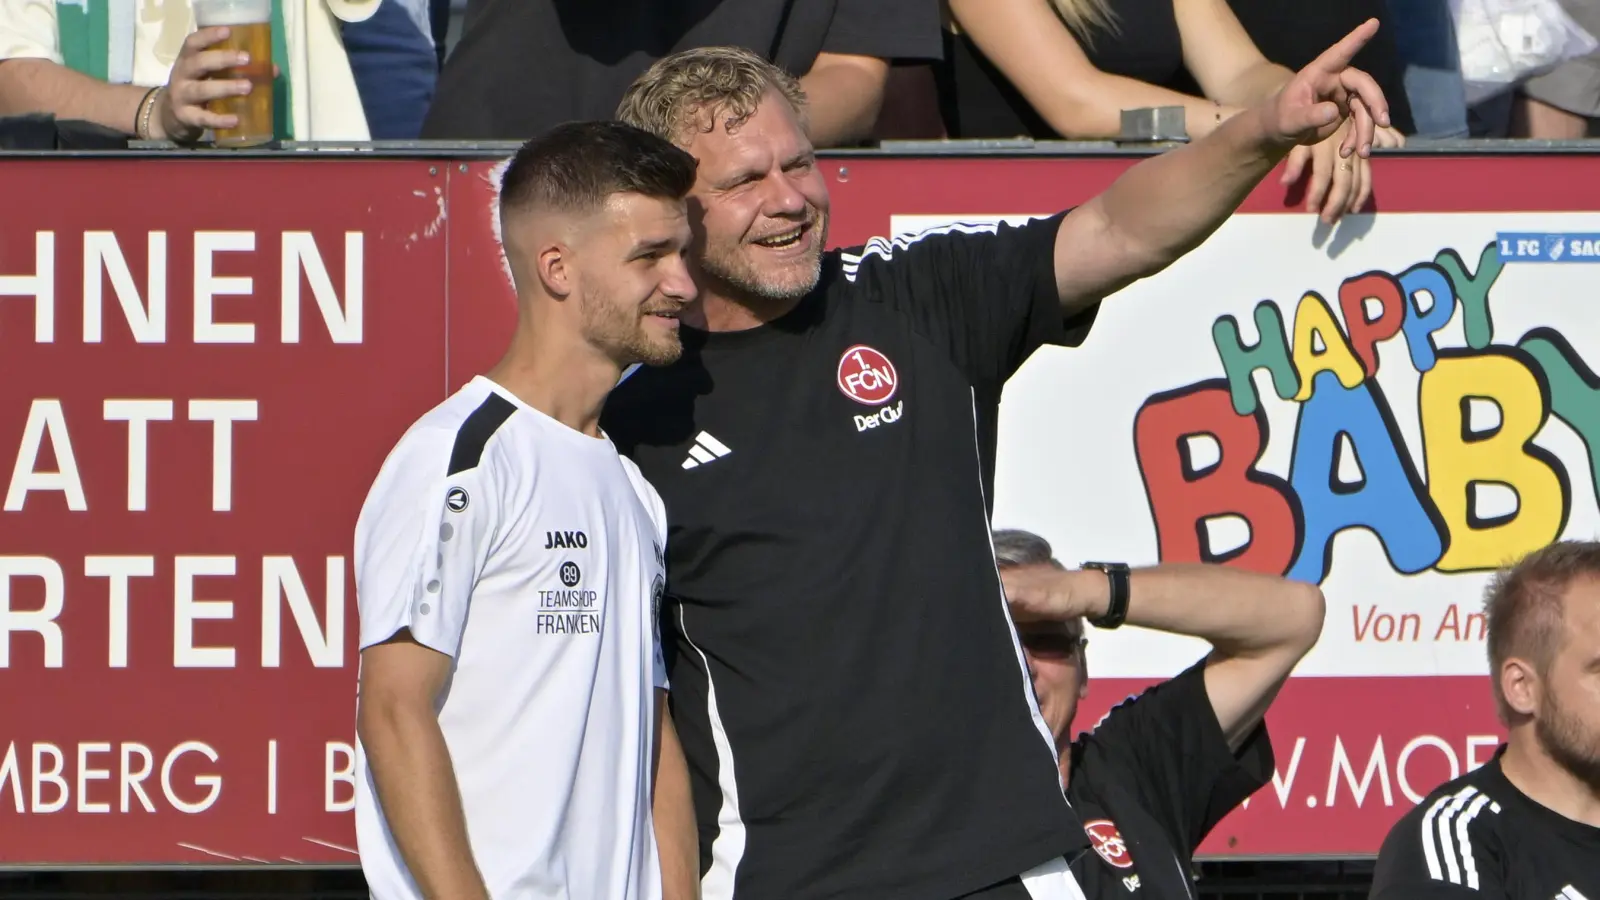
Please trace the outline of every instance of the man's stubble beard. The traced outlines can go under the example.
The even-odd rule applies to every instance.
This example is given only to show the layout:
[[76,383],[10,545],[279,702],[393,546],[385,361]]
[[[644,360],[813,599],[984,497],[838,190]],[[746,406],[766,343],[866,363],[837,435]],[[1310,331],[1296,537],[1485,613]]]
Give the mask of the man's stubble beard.
[[728,247],[711,247],[708,243],[697,262],[698,275],[703,288],[710,287],[718,293],[737,300],[756,301],[747,305],[758,308],[795,302],[812,292],[820,281],[828,228],[827,213],[817,213],[811,232],[816,236],[816,247],[806,267],[798,263],[785,269],[785,273],[804,272],[799,276],[780,283],[764,279],[750,257],[749,245],[740,240]]
[[1535,733],[1546,752],[1555,762],[1592,789],[1600,792],[1600,726],[1585,727],[1585,723],[1562,704],[1552,692],[1547,695],[1545,709],[1535,722]]
[[616,306],[603,296],[593,297],[587,295],[580,300],[582,313],[585,339],[592,345],[600,349],[625,368],[636,363],[652,366],[665,366],[676,362],[682,355],[681,340],[675,331],[654,339],[646,325],[644,313],[637,309]]

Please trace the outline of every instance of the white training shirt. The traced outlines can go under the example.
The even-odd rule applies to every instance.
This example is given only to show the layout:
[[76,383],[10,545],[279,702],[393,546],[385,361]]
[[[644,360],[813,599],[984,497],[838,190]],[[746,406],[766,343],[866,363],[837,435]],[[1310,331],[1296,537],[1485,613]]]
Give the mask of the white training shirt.
[[[658,854],[650,815],[655,689],[667,687],[655,617],[664,583],[665,514],[661,500],[632,463],[620,457],[610,440],[588,437],[536,411],[481,376],[414,423],[387,458],[365,502],[356,529],[355,566],[363,650],[408,627],[417,641],[455,660],[438,713],[462,798],[472,852],[493,899],[655,900],[661,896]],[[421,898],[386,826],[362,744],[357,740],[356,817],[360,858],[373,898]]]

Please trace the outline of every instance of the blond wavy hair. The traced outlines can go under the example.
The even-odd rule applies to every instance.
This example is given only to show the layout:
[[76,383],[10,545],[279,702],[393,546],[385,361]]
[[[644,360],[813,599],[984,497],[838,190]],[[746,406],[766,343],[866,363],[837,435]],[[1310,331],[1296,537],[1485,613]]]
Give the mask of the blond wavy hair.
[[710,133],[719,123],[729,130],[735,130],[754,113],[768,91],[776,91],[792,108],[804,127],[806,123],[806,97],[796,78],[755,53],[736,47],[706,47],[682,51],[657,61],[628,88],[616,112],[616,119],[680,145],[686,144],[693,132]]
[[1111,6],[1111,0],[1050,0],[1058,15],[1079,40],[1092,45],[1096,31],[1114,34],[1119,30],[1117,18]]

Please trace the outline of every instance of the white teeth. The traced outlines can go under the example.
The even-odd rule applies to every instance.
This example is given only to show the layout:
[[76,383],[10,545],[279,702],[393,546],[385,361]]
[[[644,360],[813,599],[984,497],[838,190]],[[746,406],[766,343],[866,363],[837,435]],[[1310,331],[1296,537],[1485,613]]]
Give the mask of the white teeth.
[[755,243],[771,248],[781,248],[798,242],[803,233],[803,228],[798,228],[791,231],[758,240]]

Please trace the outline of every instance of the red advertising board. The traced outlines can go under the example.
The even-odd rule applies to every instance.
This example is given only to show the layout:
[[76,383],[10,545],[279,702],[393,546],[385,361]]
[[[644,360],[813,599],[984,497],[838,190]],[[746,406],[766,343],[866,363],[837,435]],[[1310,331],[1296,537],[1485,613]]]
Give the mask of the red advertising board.
[[[0,160],[0,191],[12,213],[0,221],[0,448],[0,771],[0,865],[354,863],[350,773],[356,663],[351,539],[356,513],[381,459],[409,422],[498,357],[515,312],[494,239],[488,162],[329,159],[132,161]],[[1373,854],[1390,823],[1442,779],[1488,758],[1500,733],[1482,677],[1295,677],[1268,716],[1277,751],[1277,778],[1215,831],[1204,852],[1239,857]],[[1122,159],[850,158],[827,160],[835,246],[888,232],[893,217],[1032,213],[1070,206],[1102,189],[1131,163]],[[1380,214],[1600,210],[1600,156],[1388,158],[1376,162]],[[1085,726],[1149,679],[1096,680],[1078,722]],[[1250,196],[1247,212],[1291,214],[1283,188],[1269,184]]]
[[7,483],[0,527],[0,863],[354,862],[350,812],[356,627],[351,552],[353,522],[372,476],[402,428],[445,393],[445,173],[425,162],[101,161],[0,161],[0,190],[11,212],[0,226],[0,443]]

